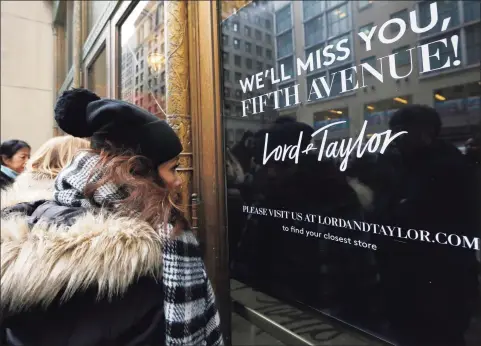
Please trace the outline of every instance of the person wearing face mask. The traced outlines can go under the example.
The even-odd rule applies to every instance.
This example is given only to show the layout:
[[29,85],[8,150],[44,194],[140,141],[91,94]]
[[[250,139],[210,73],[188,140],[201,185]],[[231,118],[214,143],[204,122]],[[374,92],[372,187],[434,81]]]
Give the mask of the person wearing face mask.
[[56,176],[53,200],[29,201],[3,206],[1,236],[2,293],[0,322],[6,330],[7,345],[92,346],[127,345],[191,345],[222,346],[223,342],[213,290],[207,275],[198,244],[177,202],[181,179],[177,172],[179,156],[183,149],[179,138],[167,123],[141,108],[120,100],[102,99],[85,88],[65,91],[58,100],[55,109],[55,119],[62,130],[75,137],[90,138],[90,149],[79,152],[68,166]]
[[13,183],[18,175],[23,172],[26,163],[30,156],[31,148],[28,143],[20,140],[9,140],[2,143],[0,147],[0,161],[1,165],[0,178],[0,190],[4,189]]

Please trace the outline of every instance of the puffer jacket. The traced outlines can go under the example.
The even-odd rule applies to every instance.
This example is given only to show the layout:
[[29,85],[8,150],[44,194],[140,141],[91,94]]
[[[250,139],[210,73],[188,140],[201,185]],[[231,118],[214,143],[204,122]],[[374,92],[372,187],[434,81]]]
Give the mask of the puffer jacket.
[[21,188],[11,189],[2,195],[1,236],[1,310],[0,321],[9,345],[57,346],[162,345],[164,336],[163,291],[161,286],[162,264],[162,250],[160,235],[147,224],[134,219],[110,215],[81,208],[64,207],[51,200],[51,191],[38,189],[35,193]]

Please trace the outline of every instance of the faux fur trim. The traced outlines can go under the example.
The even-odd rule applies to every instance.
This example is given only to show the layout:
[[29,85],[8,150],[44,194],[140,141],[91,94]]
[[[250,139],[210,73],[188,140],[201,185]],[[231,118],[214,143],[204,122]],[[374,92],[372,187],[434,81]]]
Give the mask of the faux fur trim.
[[17,177],[14,183],[5,190],[1,190],[0,203],[1,209],[23,202],[31,202],[44,199],[50,200],[53,198],[54,188],[54,180],[44,176],[29,172],[24,172]]
[[[89,287],[98,289],[99,298],[109,298],[123,293],[140,277],[149,276],[160,279],[162,272],[162,245],[160,233],[145,223],[132,218],[88,213],[81,217],[69,228],[38,223],[30,230],[25,216],[20,215],[2,216],[1,225],[1,277],[2,311],[16,312],[34,305],[48,306],[56,297],[66,301],[76,293]],[[22,202],[21,195],[10,194],[11,199]]]

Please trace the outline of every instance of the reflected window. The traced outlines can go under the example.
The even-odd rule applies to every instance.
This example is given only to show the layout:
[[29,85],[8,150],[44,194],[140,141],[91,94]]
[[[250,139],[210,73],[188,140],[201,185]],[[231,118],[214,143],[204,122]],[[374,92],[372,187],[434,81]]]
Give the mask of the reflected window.
[[238,100],[242,99],[242,91],[238,89],[235,91],[235,95],[236,99],[240,99]]
[[265,27],[268,31],[269,30],[272,28],[272,21],[269,19],[265,19]]
[[371,65],[369,66],[375,67],[377,62],[376,58],[375,56],[371,56],[360,60],[360,61],[361,64],[365,63]]
[[393,54],[396,54],[395,58],[396,66],[400,66],[407,65],[411,64],[411,58],[410,51],[408,51],[410,47],[408,46],[403,46],[392,51]]
[[342,3],[346,1],[344,0],[328,0],[327,2],[327,6],[330,8],[337,5]]
[[[159,116],[164,117],[163,110],[165,106],[165,51],[163,27],[164,23],[163,19],[163,1],[142,1],[137,4],[120,27],[121,51],[121,68],[120,77],[121,81],[120,90],[121,99],[128,102],[134,103]],[[139,71],[134,78],[129,69],[130,65]],[[228,38],[223,35],[223,43],[228,44]],[[137,96],[129,90],[140,90]]]
[[268,49],[266,49],[266,56],[268,59],[272,59],[273,57],[272,50]]
[[227,52],[223,52],[223,63],[225,64],[229,63],[229,53]]
[[256,65],[257,71],[263,71],[263,63],[260,61],[258,61]]
[[[347,40],[347,42],[343,43],[342,46],[345,47],[349,48],[352,52],[351,46],[351,42],[350,37],[346,35],[347,36],[341,36],[335,39],[329,41],[328,44],[334,46],[333,50],[335,51],[338,43],[343,40]],[[350,61],[353,60],[353,55],[352,53],[345,59],[347,60],[340,61],[336,60],[330,67],[345,63],[346,61]]]
[[245,36],[250,37],[251,35],[251,29],[250,27],[246,25],[245,27],[244,25],[244,32]]
[[223,74],[224,78],[224,82],[230,82],[230,71],[225,69],[224,68],[224,72]]
[[255,39],[259,41],[263,40],[262,39],[262,35],[261,31],[257,30],[255,30]]
[[272,37],[271,35],[266,33],[265,36],[265,42],[270,45],[272,45]]
[[249,42],[245,42],[245,50],[247,53],[251,53],[252,51],[252,44]]
[[[429,45],[430,61],[431,70],[437,69],[441,67],[446,64],[447,60],[453,61],[455,57],[452,45],[451,44],[445,45],[441,42],[437,42]],[[459,35],[459,31],[453,31],[455,32],[450,32],[444,35],[439,36],[434,39],[432,38],[422,42],[421,44],[423,44],[440,40],[446,38],[449,43],[450,41],[450,37],[455,34]],[[457,58],[461,60],[462,51],[458,50]],[[452,64],[450,68],[453,68]],[[437,71],[433,71],[434,73]],[[437,55],[439,56],[432,56]]]
[[[341,73],[342,70],[346,70],[346,89],[352,89],[356,82],[355,79],[355,75],[352,69],[348,69],[349,66],[343,66],[336,69],[329,70],[329,85],[331,86],[330,97],[334,97],[339,95],[342,92]],[[352,83],[348,80],[352,79]]]
[[[322,72],[320,73],[312,74],[308,76],[307,75],[306,82],[308,99],[311,101],[318,99],[318,96],[315,91],[315,86],[313,89],[313,86],[314,80],[318,88],[321,84],[320,78],[324,77],[327,82],[326,73],[327,72]],[[325,95],[321,92],[322,96],[325,97]],[[320,87],[319,90],[321,90]]]
[[325,1],[321,1],[315,0],[317,1],[304,1],[302,2],[303,10],[303,17],[305,21],[319,14],[323,11]]
[[228,98],[229,96],[230,98],[230,88],[225,87],[224,90],[224,96]]
[[[448,28],[452,28],[460,24],[459,14],[459,10],[458,1],[445,0],[447,1],[436,1],[437,5],[438,18],[444,18],[451,17]],[[424,1],[419,4],[420,27],[425,27],[429,25],[431,21],[430,8],[431,1]],[[438,21],[435,27],[422,35],[430,35],[437,32],[441,31],[443,20],[438,20]]]
[[463,7],[464,17],[464,22],[468,22],[481,19],[481,2],[479,1],[464,1],[462,2],[464,9]]
[[291,28],[292,26],[291,9],[291,5],[289,4],[283,8],[278,11],[277,12],[275,17],[276,21],[276,29],[277,33],[281,33]]
[[289,31],[277,37],[277,46],[278,58],[285,57],[283,56],[291,55],[293,52],[293,42],[292,33],[293,32]]
[[237,55],[235,55],[234,58],[234,63],[237,67],[241,67],[241,56]]
[[412,104],[412,95],[402,95],[391,98],[377,101],[365,104],[364,107],[364,118],[368,121],[368,125],[380,125],[384,128],[388,128],[389,120],[395,112],[397,110],[408,104]]
[[281,75],[281,67],[283,64],[284,71],[284,75],[293,77],[295,74],[294,72],[293,57],[288,57],[290,58],[283,59],[279,61],[279,75]]
[[232,22],[232,30],[235,32],[239,32],[239,23],[235,22]]
[[250,69],[254,68],[253,67],[253,60],[249,58],[247,58],[245,62],[246,63],[246,67]]
[[[374,25],[372,22],[368,24],[361,27],[360,26],[359,32],[361,32],[365,34],[368,37]],[[365,40],[364,40],[359,37],[358,39],[360,40],[361,44],[365,46],[366,45]],[[370,42],[372,42],[375,40],[375,36],[374,34]],[[371,44],[372,47],[372,43]]]
[[473,25],[466,28],[466,40],[467,62],[468,65],[475,64],[479,63],[481,59],[481,24]]
[[330,37],[335,36],[350,30],[350,19],[348,15],[347,4],[339,7],[328,12],[327,18],[328,28],[328,36]]
[[323,17],[319,16],[309,20],[305,24],[304,30],[305,36],[305,45],[310,46],[324,40],[324,36]]
[[223,43],[224,46],[227,46],[229,43],[229,37],[226,35],[222,35]]
[[238,39],[234,39],[234,48],[236,49],[240,49],[240,40]]
[[359,10],[365,9],[367,7],[373,3],[373,0],[362,0],[358,1],[358,6]]
[[[407,9],[405,9],[395,13],[390,16],[390,19],[396,18],[401,19],[406,23],[409,23],[409,13]],[[391,24],[390,26],[391,32],[393,35],[394,38],[400,31],[400,26],[396,24]]]
[[[279,93],[279,105],[281,109],[285,107],[289,104],[289,107],[294,106],[295,99],[294,98],[294,88],[293,88],[295,84],[294,82],[290,82],[282,85],[283,86],[279,86],[279,89],[282,89],[282,93]],[[285,100],[288,99],[288,102]]]
[[235,82],[238,83],[242,78],[242,74],[239,72],[235,72]]
[[261,46],[256,46],[256,52],[257,56],[262,57],[263,54],[263,50]]

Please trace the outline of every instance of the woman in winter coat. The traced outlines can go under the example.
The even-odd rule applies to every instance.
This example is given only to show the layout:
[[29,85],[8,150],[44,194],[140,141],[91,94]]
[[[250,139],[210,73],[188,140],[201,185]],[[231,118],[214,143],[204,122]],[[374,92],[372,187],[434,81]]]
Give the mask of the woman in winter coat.
[[14,198],[18,199],[18,202],[33,201],[41,199],[53,199],[54,185],[55,179],[61,170],[69,165],[78,151],[88,149],[91,144],[87,140],[68,135],[62,136],[54,137],[46,141],[31,157],[26,164],[25,170],[17,176],[14,183],[5,190],[1,192],[1,205],[4,206],[4,201],[10,204],[15,203]]
[[168,124],[143,109],[122,101],[103,99],[85,89],[75,89],[66,92],[58,99],[54,117],[62,130],[77,137],[91,137],[91,150],[79,153],[68,167],[62,170],[56,179],[53,200],[16,204],[2,211],[1,238],[1,259],[2,317],[9,345],[88,346],[131,345],[223,345],[219,318],[211,285],[207,277],[196,240],[188,228],[188,223],[174,202],[181,182],[176,170],[182,146],[177,136]]
[[31,147],[26,142],[19,140],[9,140],[0,145],[0,184],[0,190],[3,190],[13,183],[17,177],[24,169],[26,163],[30,156]]

